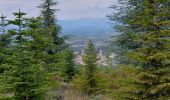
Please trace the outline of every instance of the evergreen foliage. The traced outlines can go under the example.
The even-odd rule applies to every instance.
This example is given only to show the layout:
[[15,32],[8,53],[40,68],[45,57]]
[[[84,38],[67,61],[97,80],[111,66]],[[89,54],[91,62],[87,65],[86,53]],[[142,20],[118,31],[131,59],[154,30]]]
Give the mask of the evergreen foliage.
[[[23,18],[27,14],[20,11],[12,14],[17,18],[7,22],[13,26],[17,29],[12,29],[7,32],[4,30],[6,25],[4,16],[1,17],[1,28],[4,33],[0,35],[0,46],[1,50],[0,55],[0,78],[1,76],[0,83],[0,94],[2,90],[2,94],[9,93],[12,97],[14,94],[14,99],[19,100],[41,100],[45,99],[45,93],[47,88],[51,88],[57,85],[58,88],[58,80],[56,79],[60,74],[60,72],[64,73],[70,81],[73,77],[75,73],[74,62],[74,56],[73,52],[69,50],[65,50],[67,46],[64,39],[59,37],[60,27],[56,23],[54,14],[56,12],[50,8],[56,4],[56,3],[51,0],[46,0],[43,4],[39,7],[42,8],[42,17],[32,18]],[[47,16],[50,15],[51,17]],[[44,11],[43,9],[44,6]]]
[[96,75],[97,73],[97,63],[98,59],[96,50],[92,42],[93,41],[89,41],[89,42],[86,49],[85,50],[85,54],[83,58],[83,60],[85,64],[85,79],[87,83],[86,84],[87,87],[86,88],[87,95],[88,93],[89,95],[95,93],[97,85]]
[[4,32],[6,31],[4,30],[6,25],[4,25],[4,21],[5,19],[3,18],[6,18],[2,16],[1,29],[2,29],[1,31],[2,33],[0,35],[0,93],[6,88],[6,84],[5,86],[4,82],[7,82],[3,80],[5,72],[11,68],[11,66],[8,66],[6,63],[13,53],[12,54],[11,47],[11,43],[10,45],[11,41],[11,37],[10,34]]
[[[68,46],[65,41],[65,37],[60,37],[61,28],[57,23],[55,16],[57,9],[52,8],[58,3],[54,0],[42,0],[42,3],[37,7],[41,9],[41,16],[33,18],[23,18],[27,14],[20,11],[13,13],[16,19],[8,21],[4,15],[0,16],[1,21],[0,24],[0,100],[43,100],[51,98],[59,94],[64,95],[66,89],[71,89],[65,94],[69,94],[70,91],[74,91],[72,85],[73,84],[66,84],[73,81],[75,88],[79,89],[83,93],[90,97],[97,97],[93,99],[97,99],[98,95],[103,95],[112,97],[116,100],[170,100],[170,37],[170,0],[119,0],[119,5],[110,7],[117,10],[117,11],[108,17],[113,21],[117,21],[118,25],[115,27],[121,34],[113,38],[116,38],[114,47],[117,54],[116,60],[117,58],[118,67],[113,68],[112,63],[113,59],[109,59],[109,55],[107,55],[107,59],[108,67],[98,67],[98,56],[94,45],[91,40],[87,45],[83,59],[84,65],[79,66],[80,71],[78,74],[76,66],[74,61],[75,57],[74,53]],[[8,24],[12,25],[14,29],[5,30]]]
[[[4,63],[5,63],[6,56],[9,49],[10,49],[9,46],[11,39],[10,40],[10,35],[5,33],[5,28],[7,24],[6,25],[5,18],[7,17],[2,14],[2,16],[0,16],[1,21],[0,24],[0,65]],[[0,73],[2,74],[6,68],[3,68],[1,65],[0,67],[0,71],[1,69]]]
[[[116,20],[121,23],[118,30],[122,32],[122,35],[118,38],[120,38],[118,41],[125,52],[126,53],[125,57],[127,58],[130,63],[131,66],[138,66],[140,69],[139,73],[137,76],[136,80],[132,85],[138,87],[134,90],[127,93],[132,94],[127,96],[126,99],[137,100],[144,100],[167,99],[170,97],[169,90],[170,92],[169,85],[170,81],[168,77],[169,77],[169,73],[168,72],[170,71],[169,66],[170,65],[169,48],[170,43],[169,38],[170,29],[169,28],[169,15],[170,17],[169,11],[170,7],[168,6],[169,2],[168,0],[121,0],[119,4],[123,6],[119,6],[119,12],[117,13],[118,17],[112,17],[116,22]],[[123,43],[125,42],[119,42],[120,41],[126,41],[127,39],[135,42],[128,42],[124,44]],[[132,47],[134,43],[140,44],[131,48],[129,48],[129,43]],[[133,37],[128,39],[128,35],[129,36]]]
[[64,39],[60,37],[59,36],[60,30],[61,32],[61,27],[58,25],[55,17],[56,17],[55,15],[56,9],[53,9],[54,6],[58,4],[57,3],[55,0],[43,0],[43,3],[42,3],[37,7],[41,9],[41,12],[44,24],[42,25],[46,28],[48,28],[52,31],[49,31],[49,36],[50,34],[53,38],[53,41],[54,47],[50,49],[52,50],[49,51],[50,54],[54,54],[58,52],[63,50],[64,49],[63,46],[65,43],[64,44]]
[[51,38],[48,40],[49,42],[49,40],[53,42],[52,43],[51,45],[46,47],[46,51],[48,54],[48,56],[46,56],[46,66],[50,73],[58,73],[58,72],[62,66],[64,68],[65,59],[64,54],[65,50],[67,47],[67,46],[65,42],[64,38],[60,37],[59,34],[61,29],[59,25],[57,25],[56,18],[55,19],[55,14],[56,10],[52,8],[58,3],[53,0],[43,0],[43,3],[39,4],[41,5],[37,7],[41,9],[41,10],[43,22],[43,26],[47,31],[48,29],[48,36],[46,36]]
[[55,15],[56,9],[51,8],[57,4],[58,3],[53,0],[43,0],[43,3],[42,3],[37,7],[41,9],[42,17],[43,15],[44,26],[45,28],[56,25]]
[[0,16],[0,21],[1,19],[0,26],[0,31],[1,33],[5,33],[5,28],[7,25],[6,21],[5,20],[6,18],[7,17],[2,14],[2,16]]
[[16,19],[14,20],[9,21],[9,23],[14,25],[18,27],[18,29],[12,30],[9,31],[13,40],[11,43],[12,45],[12,54],[2,66],[5,66],[7,69],[7,66],[10,66],[11,68],[5,71],[3,78],[4,83],[6,86],[6,90],[14,92],[14,99],[19,100],[42,100],[44,99],[46,83],[46,78],[45,80],[46,75],[44,70],[42,66],[44,64],[42,63],[34,63],[36,59],[32,56],[32,53],[29,48],[28,45],[31,40],[31,36],[27,34],[29,32],[26,30],[26,26],[25,19],[22,17],[27,13],[24,13],[19,10],[19,12],[13,13],[16,17]]
[[76,70],[74,60],[75,57],[73,56],[75,56],[73,52],[74,51],[68,50],[66,52],[66,59],[65,72],[66,78],[69,83],[73,78],[76,73]]

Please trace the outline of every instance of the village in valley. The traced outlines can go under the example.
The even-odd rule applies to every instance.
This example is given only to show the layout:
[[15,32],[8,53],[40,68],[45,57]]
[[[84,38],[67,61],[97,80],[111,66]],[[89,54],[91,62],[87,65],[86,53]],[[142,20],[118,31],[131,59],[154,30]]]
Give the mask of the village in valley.
[[[97,51],[98,59],[99,59],[97,63],[99,64],[97,65],[103,66],[107,67],[105,66],[111,66],[115,65],[115,64],[114,60],[116,56],[115,53],[111,53],[108,55],[104,54],[104,50],[103,52],[102,48],[98,48]],[[75,56],[76,54],[75,60],[76,64],[84,65],[83,58],[84,54],[84,50],[80,50],[79,52],[74,52]]]
[[170,0],[0,0],[0,100],[170,100],[170,12]]

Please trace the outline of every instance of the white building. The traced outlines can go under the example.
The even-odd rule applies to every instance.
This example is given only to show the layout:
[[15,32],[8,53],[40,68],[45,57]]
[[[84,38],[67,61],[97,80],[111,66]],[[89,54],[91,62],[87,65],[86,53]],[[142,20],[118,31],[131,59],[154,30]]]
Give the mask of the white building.
[[[100,65],[107,66],[108,65],[106,56],[104,54],[102,49],[100,47],[98,50],[98,59],[99,57],[98,64]],[[75,61],[77,64],[84,65],[83,59],[84,51],[82,51],[75,53],[76,56]],[[115,56],[114,53],[111,53],[109,57],[109,58],[114,59]]]

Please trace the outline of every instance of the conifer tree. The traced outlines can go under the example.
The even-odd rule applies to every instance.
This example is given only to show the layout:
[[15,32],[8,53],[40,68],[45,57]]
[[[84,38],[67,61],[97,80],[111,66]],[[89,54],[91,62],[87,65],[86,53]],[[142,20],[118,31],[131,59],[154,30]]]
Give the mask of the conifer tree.
[[76,70],[74,62],[74,55],[73,51],[69,50],[67,50],[66,53],[66,59],[65,72],[66,78],[67,80],[65,81],[70,82],[71,81],[76,73]]
[[6,62],[9,66],[13,66],[12,67],[6,74],[7,77],[8,75],[8,83],[11,87],[11,88],[14,92],[14,98],[17,100],[42,100],[46,97],[44,97],[45,83],[45,76],[46,78],[42,65],[42,63],[34,63],[35,58],[33,57],[31,52],[29,51],[28,44],[30,40],[30,36],[27,33],[25,19],[22,17],[27,14],[25,13],[24,13],[19,10],[19,12],[13,13],[16,18],[17,19],[9,21],[9,23],[14,25],[18,27],[18,29],[12,30],[9,31],[11,35],[14,40],[12,43],[13,45],[13,54],[10,58],[12,60],[10,63]]
[[[10,67],[7,63],[8,60],[11,56],[13,54],[11,50],[11,43],[10,45],[11,41],[11,37],[10,34],[6,33],[5,28],[6,24],[7,25],[5,21],[5,17],[3,16],[1,16],[1,21],[0,28],[1,26],[0,31],[0,93],[1,93],[7,88],[6,84],[3,84],[7,82],[4,80],[5,74],[5,72],[9,70],[10,68],[11,70],[11,65]],[[0,97],[0,99],[3,99],[3,97]]]
[[0,16],[1,21],[0,24],[0,31],[1,33],[5,33],[5,28],[7,25],[5,21],[6,15],[5,17],[2,13],[2,16]]
[[5,17],[6,18],[2,13],[2,16],[0,18],[1,19],[0,26],[0,52],[1,50],[0,55],[1,55],[0,58],[0,63],[2,63],[5,57],[3,57],[7,54],[5,52],[7,51],[7,47],[9,47],[10,41],[11,40],[9,34],[6,34],[5,32],[5,28],[7,25],[5,21]]
[[85,79],[87,83],[86,84],[87,87],[85,91],[86,91],[86,93],[90,95],[95,93],[96,92],[97,82],[96,78],[97,68],[97,63],[98,59],[97,54],[95,47],[92,42],[93,41],[89,41],[89,42],[85,50],[85,54],[83,58],[83,60],[85,64],[85,75],[86,79]]
[[6,63],[6,59],[12,54],[10,46],[11,40],[11,38],[9,34],[0,34],[0,74],[1,74],[7,69],[9,68],[6,66],[1,66]]
[[[30,18],[26,19],[27,23],[28,23],[27,26],[27,28],[30,30],[27,30],[27,34],[32,38],[31,42],[30,40],[28,46],[30,51],[32,52],[35,59],[42,61],[45,63],[46,62],[48,62],[47,59],[50,55],[48,54],[47,49],[53,46],[53,43],[52,38],[53,37],[49,36],[49,30],[47,29],[45,29],[41,26],[43,26],[43,21],[41,17],[36,17],[38,18]],[[48,66],[44,66],[45,68]]]
[[37,7],[41,9],[41,13],[43,17],[44,22],[44,26],[45,28],[56,25],[56,21],[55,23],[56,20],[55,15],[56,9],[51,8],[57,4],[58,3],[53,0],[41,0],[44,2],[42,3]]
[[60,70],[61,66],[64,70],[65,67],[64,62],[66,61],[65,57],[66,58],[64,54],[65,50],[66,49],[68,48],[64,38],[59,36],[59,35],[61,28],[57,23],[55,16],[56,9],[53,9],[53,7],[58,3],[54,0],[42,0],[43,2],[37,7],[41,9],[41,12],[44,24],[43,23],[43,28],[44,26],[47,31],[48,29],[48,38],[49,36],[51,41],[52,39],[52,45],[51,45],[46,48],[46,52],[49,54],[46,58],[46,66],[50,73],[55,73]]
[[49,35],[53,37],[53,41],[54,47],[49,50],[50,55],[51,54],[54,54],[58,52],[63,50],[63,49],[67,48],[66,44],[65,43],[64,38],[60,37],[59,35],[61,28],[57,23],[57,21],[55,17],[56,17],[55,14],[55,13],[57,9],[53,9],[53,7],[57,5],[57,2],[54,0],[41,0],[44,2],[42,3],[37,7],[41,9],[42,19],[43,17],[44,22],[44,26],[45,28],[49,28],[51,31],[50,30]]
[[[132,40],[137,42],[141,45],[137,48],[133,48],[128,50],[127,53],[129,55],[125,56],[130,60],[131,63],[138,63],[134,65],[140,68],[139,73],[132,85],[137,87],[137,88],[128,92],[128,95],[124,95],[126,99],[137,100],[166,100],[170,98],[170,93],[169,95],[170,87],[169,70],[170,60],[170,56],[169,48],[170,44],[169,39],[170,32],[169,25],[170,24],[169,17],[170,16],[169,12],[170,6],[168,6],[169,2],[169,0],[124,0],[119,2],[121,3],[119,4],[124,4],[119,8],[118,17],[113,20],[117,20],[122,24],[120,25],[123,28],[119,28],[120,31],[126,34],[130,32],[132,35],[132,37],[134,33],[137,38],[131,38]],[[127,46],[126,44],[124,48],[128,47]]]
[[[128,57],[128,55],[127,55],[129,50],[134,51],[141,46],[141,42],[137,40],[142,36],[140,35],[142,34],[135,32],[139,30],[137,28],[139,27],[137,23],[136,24],[135,19],[137,19],[136,15],[137,14],[132,12],[138,12],[142,11],[142,8],[138,6],[140,5],[137,3],[141,1],[139,0],[131,0],[130,2],[127,0],[120,0],[118,5],[115,5],[111,6],[111,8],[118,11],[119,12],[113,12],[113,14],[108,16],[111,21],[115,21],[119,23],[113,27],[119,32],[120,33],[122,33],[119,35],[114,37],[113,46],[114,44],[114,52],[117,53],[116,59],[118,64],[126,64],[130,65],[134,64],[134,62],[132,63]],[[134,7],[135,9],[128,10],[129,8],[130,7]],[[125,5],[128,3],[132,4],[128,6]]]

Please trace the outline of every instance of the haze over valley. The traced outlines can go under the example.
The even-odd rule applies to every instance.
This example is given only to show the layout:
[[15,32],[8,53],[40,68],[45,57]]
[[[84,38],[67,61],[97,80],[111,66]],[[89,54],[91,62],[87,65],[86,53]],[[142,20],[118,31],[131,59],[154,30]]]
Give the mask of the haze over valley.
[[61,35],[65,35],[69,36],[67,43],[71,45],[72,46],[74,50],[78,51],[84,48],[88,41],[91,40],[92,40],[97,47],[103,47],[107,45],[108,45],[108,41],[109,41],[113,38],[111,37],[119,34],[112,28],[114,24],[109,20],[108,21],[107,17],[105,18],[87,19],[68,20],[59,20],[58,22],[62,27]]

